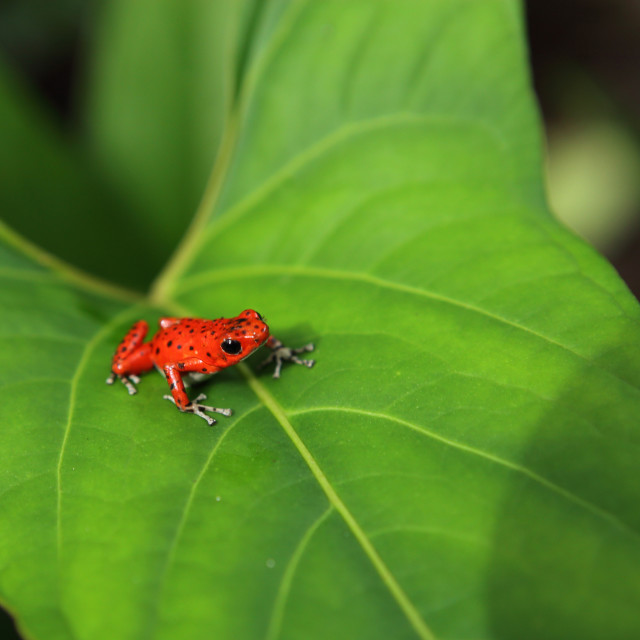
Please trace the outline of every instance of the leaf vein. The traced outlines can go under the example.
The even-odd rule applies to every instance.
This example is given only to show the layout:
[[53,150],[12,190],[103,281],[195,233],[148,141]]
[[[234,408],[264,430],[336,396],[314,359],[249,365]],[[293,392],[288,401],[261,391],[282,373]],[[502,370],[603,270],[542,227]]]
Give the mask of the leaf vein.
[[151,638],[156,634],[159,620],[161,596],[168,578],[170,567],[174,563],[177,548],[193,504],[197,492],[203,479],[210,467],[222,443],[230,432],[245,418],[261,407],[256,405],[238,417],[220,436],[211,450],[195,480],[192,484],[182,510],[181,515],[168,548],[166,558],[161,570],[156,589],[156,603],[151,624],[147,625],[148,632],[146,637]]
[[[391,281],[366,272],[351,272],[342,270],[300,265],[251,265],[244,267],[234,267],[205,273],[201,276],[194,276],[186,280],[182,289],[183,293],[190,289],[196,289],[217,280],[264,277],[268,274],[323,278],[351,282],[360,282],[398,292],[422,297],[456,307],[485,317],[535,337],[573,355],[583,361],[595,365],[587,357],[547,335],[473,304],[416,286]],[[632,390],[637,394],[640,390],[628,381],[604,367],[598,367],[605,373]]]
[[221,216],[215,218],[203,232],[199,240],[200,245],[206,244],[207,239],[240,219],[269,194],[291,177],[297,174],[307,165],[330,152],[334,148],[353,137],[375,130],[393,126],[422,123],[435,125],[445,123],[465,123],[488,131],[492,137],[501,142],[496,131],[481,121],[468,118],[441,115],[415,113],[410,111],[399,111],[394,113],[359,121],[352,121],[334,130],[310,145],[291,158],[246,196],[234,204]]
[[638,533],[612,513],[582,498],[531,470],[525,467],[478,448],[450,439],[406,420],[378,412],[346,407],[328,407],[324,406],[292,411],[290,415],[300,415],[322,411],[332,411],[344,413],[351,413],[375,418],[388,420],[415,431],[420,434],[452,447],[480,457],[512,470],[525,476],[551,491],[597,516],[609,522],[618,528],[636,538],[640,537]]
[[288,562],[280,582],[274,602],[272,614],[268,626],[266,636],[266,640],[275,640],[281,628],[284,611],[294,577],[299,565],[301,559],[315,533],[320,527],[334,511],[334,506],[329,506],[307,529],[301,537]]
[[61,522],[62,500],[62,467],[75,410],[77,398],[77,389],[81,376],[85,369],[90,356],[97,345],[122,319],[133,314],[135,307],[125,309],[125,310],[113,317],[100,328],[86,344],[70,383],[69,400],[69,406],[67,414],[67,421],[65,425],[56,468],[56,541],[58,562],[60,562],[62,545],[62,529]]

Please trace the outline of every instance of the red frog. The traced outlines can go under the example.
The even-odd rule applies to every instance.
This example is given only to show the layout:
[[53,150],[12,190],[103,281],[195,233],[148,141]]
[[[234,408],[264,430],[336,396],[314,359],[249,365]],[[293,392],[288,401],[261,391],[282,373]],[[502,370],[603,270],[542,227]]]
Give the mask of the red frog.
[[199,403],[207,397],[201,393],[191,402],[184,389],[189,383],[198,382],[223,369],[233,365],[244,359],[265,343],[273,351],[262,366],[275,361],[274,378],[279,378],[283,362],[288,361],[309,367],[313,366],[315,361],[299,359],[296,354],[312,351],[315,345],[309,344],[297,349],[287,348],[270,334],[269,328],[260,314],[248,308],[235,318],[204,319],[163,317],[159,321],[160,328],[149,342],[143,342],[148,332],[148,323],[143,320],[136,322],[119,345],[113,357],[110,377],[105,381],[112,385],[116,378],[120,379],[131,395],[138,393],[135,384],[139,383],[139,374],[149,371],[155,366],[166,378],[172,395],[164,395],[182,411],[192,413],[206,420],[210,426],[217,422],[204,412],[210,412],[230,416],[232,409],[210,407]]

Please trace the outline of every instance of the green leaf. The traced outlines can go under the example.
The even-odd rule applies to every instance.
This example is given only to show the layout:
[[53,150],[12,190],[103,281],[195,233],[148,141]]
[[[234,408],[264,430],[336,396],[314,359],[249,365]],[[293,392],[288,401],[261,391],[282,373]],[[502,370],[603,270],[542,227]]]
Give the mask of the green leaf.
[[[640,636],[640,561],[637,469],[640,368],[639,307],[610,266],[552,220],[544,202],[536,118],[527,81],[520,10],[515,1],[327,2],[267,3],[244,14],[247,40],[224,64],[237,81],[216,165],[191,229],[148,296],[139,299],[78,274],[2,229],[1,406],[0,595],[30,638],[412,638],[625,639]],[[135,319],[155,323],[160,315],[231,316],[249,306],[265,314],[275,335],[291,344],[315,341],[317,364],[312,370],[289,366],[276,381],[249,362],[221,373],[205,390],[212,403],[236,409],[212,428],[161,400],[168,387],[158,374],[145,377],[136,396],[103,384],[114,348]]]

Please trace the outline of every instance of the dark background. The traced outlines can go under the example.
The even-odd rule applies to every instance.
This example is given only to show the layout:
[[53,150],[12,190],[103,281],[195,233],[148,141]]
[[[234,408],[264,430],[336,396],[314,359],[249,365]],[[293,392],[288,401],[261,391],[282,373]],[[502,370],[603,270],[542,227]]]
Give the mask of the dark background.
[[[640,291],[640,182],[634,161],[640,165],[640,3],[632,0],[530,0],[525,4],[534,84],[544,121],[549,159],[549,191],[554,212],[607,256],[638,298]],[[99,2],[80,0],[0,0],[0,55],[30,82],[48,105],[62,128],[72,134],[77,125],[74,110],[78,77],[85,71],[83,64]],[[581,193],[596,193],[596,205],[589,222],[580,218]],[[0,609],[0,638],[17,638],[11,618]],[[561,164],[563,156],[579,158],[588,168],[575,171],[567,178]],[[611,141],[602,146],[600,132],[612,131]]]
[[[527,4],[527,17],[534,85],[544,120],[549,156],[553,158],[557,142],[567,131],[584,131],[587,136],[589,127],[604,122],[617,128],[635,154],[640,154],[640,2],[624,0],[530,0]],[[604,207],[601,214],[605,222],[621,216],[626,221],[612,234],[612,240],[603,243],[598,237],[586,238],[606,255],[638,298],[640,291],[640,175],[631,170],[628,185],[623,182],[622,189],[629,188],[632,196],[624,205],[625,211]],[[615,166],[616,159],[604,157],[598,160],[605,166]],[[590,174],[584,180],[597,180],[599,176]],[[562,212],[555,211],[562,220]]]

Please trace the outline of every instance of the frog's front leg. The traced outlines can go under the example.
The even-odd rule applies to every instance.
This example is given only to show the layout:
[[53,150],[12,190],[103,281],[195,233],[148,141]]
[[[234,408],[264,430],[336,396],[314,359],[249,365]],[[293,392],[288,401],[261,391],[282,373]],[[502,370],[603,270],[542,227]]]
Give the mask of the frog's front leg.
[[232,410],[227,408],[219,408],[201,404],[200,401],[206,399],[206,394],[200,394],[191,402],[187,396],[181,374],[189,372],[214,373],[218,370],[214,367],[207,367],[207,365],[198,359],[194,358],[190,358],[176,363],[168,363],[163,368],[172,395],[164,395],[163,397],[175,404],[180,411],[192,413],[206,420],[210,426],[217,422],[214,418],[207,416],[205,412],[219,413],[226,416],[232,415]]
[[314,351],[314,344],[310,343],[299,348],[292,348],[286,347],[283,343],[272,336],[267,339],[267,345],[272,351],[268,358],[260,364],[261,368],[275,361],[276,365],[273,375],[274,378],[279,378],[283,362],[291,362],[311,368],[315,365],[315,360],[299,359],[296,354]]

